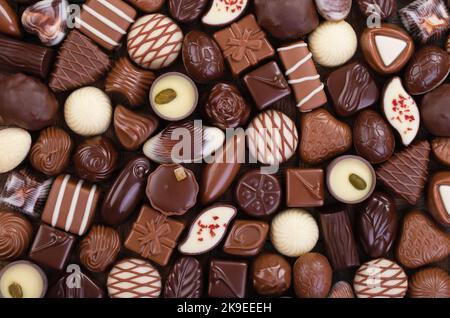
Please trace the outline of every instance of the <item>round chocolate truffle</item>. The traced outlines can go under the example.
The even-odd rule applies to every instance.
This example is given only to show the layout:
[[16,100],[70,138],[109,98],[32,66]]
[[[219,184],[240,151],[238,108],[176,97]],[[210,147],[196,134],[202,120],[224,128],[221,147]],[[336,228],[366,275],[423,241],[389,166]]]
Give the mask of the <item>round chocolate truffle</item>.
[[47,277],[40,267],[28,261],[21,260],[21,261],[12,262],[5,266],[0,272],[0,298],[43,298],[47,290]]
[[296,261],[293,268],[294,284],[295,294],[300,298],[326,298],[331,288],[332,282],[332,268],[327,258],[321,254],[317,253],[308,253],[299,257]]
[[419,271],[413,274],[410,280],[408,292],[409,297],[414,298],[450,298],[450,278],[449,274],[445,271],[439,268],[426,268]]
[[0,260],[9,260],[17,258],[25,253],[29,246],[33,230],[32,226],[28,220],[16,213],[7,211],[0,211]]
[[430,133],[439,137],[450,137],[450,84],[444,84],[426,95],[425,96],[422,101],[421,108],[421,116],[425,126]]
[[265,253],[257,257],[253,265],[253,287],[258,294],[266,296],[277,296],[281,295],[290,288],[291,282],[291,266],[281,255]]

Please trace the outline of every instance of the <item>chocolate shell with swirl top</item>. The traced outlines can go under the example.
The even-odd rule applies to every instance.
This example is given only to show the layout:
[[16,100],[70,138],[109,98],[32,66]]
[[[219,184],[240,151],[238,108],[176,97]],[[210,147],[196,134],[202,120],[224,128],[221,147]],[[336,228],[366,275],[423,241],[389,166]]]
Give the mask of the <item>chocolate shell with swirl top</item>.
[[8,211],[0,211],[0,261],[15,259],[24,254],[28,248],[31,238],[33,230],[31,223],[21,216],[16,213]]

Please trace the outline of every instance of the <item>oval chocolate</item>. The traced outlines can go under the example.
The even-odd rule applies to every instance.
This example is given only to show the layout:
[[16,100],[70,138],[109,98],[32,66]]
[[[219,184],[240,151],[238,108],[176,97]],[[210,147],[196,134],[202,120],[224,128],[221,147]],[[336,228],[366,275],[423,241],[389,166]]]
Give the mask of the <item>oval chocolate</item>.
[[424,125],[431,134],[440,137],[450,137],[450,84],[444,84],[424,96],[420,109],[421,111],[421,118],[423,121]]

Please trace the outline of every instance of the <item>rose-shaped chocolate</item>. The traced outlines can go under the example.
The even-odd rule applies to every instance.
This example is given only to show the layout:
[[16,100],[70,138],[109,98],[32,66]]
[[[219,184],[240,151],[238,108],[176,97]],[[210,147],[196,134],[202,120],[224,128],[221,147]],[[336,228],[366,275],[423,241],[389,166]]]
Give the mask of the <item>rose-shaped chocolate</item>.
[[207,118],[213,125],[222,129],[233,128],[244,125],[248,120],[250,113],[250,108],[238,90],[234,85],[224,83],[216,84],[211,91],[204,110]]

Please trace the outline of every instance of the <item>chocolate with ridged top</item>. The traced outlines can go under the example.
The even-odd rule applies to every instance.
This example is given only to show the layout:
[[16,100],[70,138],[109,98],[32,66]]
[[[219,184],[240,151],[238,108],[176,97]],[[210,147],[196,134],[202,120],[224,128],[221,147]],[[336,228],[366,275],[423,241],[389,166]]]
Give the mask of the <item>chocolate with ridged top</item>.
[[420,270],[412,275],[409,286],[408,292],[408,296],[412,298],[450,298],[450,277],[448,273],[444,270],[436,267],[427,268]]
[[201,264],[193,257],[181,257],[174,264],[165,283],[164,290],[164,298],[199,298],[202,296],[203,284],[203,273]]
[[27,219],[16,213],[2,209],[0,212],[0,261],[15,259],[23,255],[26,251],[30,243],[33,230],[31,223]]
[[[172,17],[178,21],[184,23],[191,22],[199,18],[209,1],[207,0],[169,0],[169,9]],[[131,0],[134,1],[139,1],[137,0]],[[160,1],[162,0],[155,0]]]

